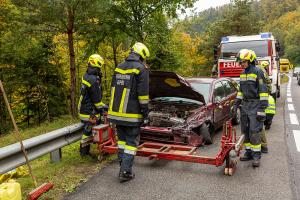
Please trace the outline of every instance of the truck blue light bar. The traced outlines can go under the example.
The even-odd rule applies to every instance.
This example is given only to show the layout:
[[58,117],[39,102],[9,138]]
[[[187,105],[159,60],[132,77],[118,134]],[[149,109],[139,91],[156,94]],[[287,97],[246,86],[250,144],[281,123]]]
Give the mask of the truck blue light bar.
[[261,38],[271,38],[272,34],[268,32],[266,33],[261,33],[260,36],[261,34]]

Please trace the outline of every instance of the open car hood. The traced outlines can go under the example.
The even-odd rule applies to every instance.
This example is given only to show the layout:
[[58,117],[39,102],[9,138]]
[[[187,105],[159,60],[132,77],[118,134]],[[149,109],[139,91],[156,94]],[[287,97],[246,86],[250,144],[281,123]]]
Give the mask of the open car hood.
[[150,86],[149,91],[150,99],[153,99],[159,97],[178,97],[190,99],[198,101],[204,104],[205,104],[205,101],[203,95],[194,90],[188,82],[182,77],[173,72],[157,71],[150,71]]

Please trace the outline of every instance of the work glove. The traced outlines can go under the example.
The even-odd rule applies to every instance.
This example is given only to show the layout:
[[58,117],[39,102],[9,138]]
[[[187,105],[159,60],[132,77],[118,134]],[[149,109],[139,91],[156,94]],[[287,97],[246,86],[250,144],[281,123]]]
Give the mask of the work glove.
[[148,107],[145,107],[141,109],[141,113],[144,119],[144,120],[148,118],[148,115],[149,111]]
[[260,110],[265,110],[269,105],[267,100],[264,100],[260,101],[259,111]]
[[107,105],[103,105],[105,106],[102,106],[103,111],[106,112],[108,111],[109,106]]
[[149,120],[148,119],[144,119],[142,125],[143,126],[147,126],[149,122]]
[[99,115],[102,115],[107,112],[108,112],[108,105],[104,105],[100,108],[96,110],[101,114]]
[[264,111],[263,109],[263,111],[259,110],[257,112],[256,119],[261,122],[264,122],[266,119],[266,115]]

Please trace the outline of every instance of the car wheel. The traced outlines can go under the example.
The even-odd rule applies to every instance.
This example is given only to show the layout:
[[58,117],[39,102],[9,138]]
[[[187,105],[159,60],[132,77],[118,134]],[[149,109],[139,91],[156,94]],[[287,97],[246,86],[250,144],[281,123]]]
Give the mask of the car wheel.
[[240,112],[241,112],[239,108],[237,108],[236,114],[232,119],[232,123],[233,125],[237,125],[240,124]]
[[211,130],[208,124],[204,123],[205,124],[202,124],[199,130],[199,131],[202,136],[204,140],[205,144],[210,144],[214,143],[212,141],[211,133],[210,129]]
[[298,85],[300,85],[300,79],[298,79],[297,83],[298,81]]

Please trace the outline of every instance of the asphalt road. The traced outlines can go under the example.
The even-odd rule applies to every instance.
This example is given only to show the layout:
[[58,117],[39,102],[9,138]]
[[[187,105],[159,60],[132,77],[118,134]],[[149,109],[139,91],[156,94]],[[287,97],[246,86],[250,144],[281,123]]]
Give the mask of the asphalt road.
[[292,73],[291,75],[290,82],[285,86],[286,90],[285,97],[286,97],[285,102],[284,112],[286,117],[285,118],[285,129],[287,144],[289,152],[288,154],[289,158],[290,166],[290,171],[292,184],[292,188],[294,192],[294,196],[298,198],[295,199],[300,199],[300,128],[299,123],[300,103],[299,98],[300,100],[300,92],[296,77],[292,77]]
[[[290,131],[289,125],[284,123],[288,119],[284,117],[286,113],[286,88],[288,84],[281,86],[282,94],[281,98],[277,102],[277,114],[274,119],[272,127],[268,132],[269,153],[263,155],[261,162],[261,167],[253,169],[251,162],[238,162],[238,169],[232,177],[223,175],[224,170],[224,166],[218,167],[207,165],[173,161],[165,161],[163,160],[155,161],[137,157],[135,161],[134,170],[136,174],[136,178],[130,182],[120,183],[117,178],[118,170],[118,162],[113,162],[104,168],[87,182],[82,184],[75,192],[65,196],[65,200],[80,200],[117,199],[124,200],[147,199],[151,200],[156,199],[179,199],[177,200],[191,199],[236,200],[245,199],[284,200],[297,199],[297,183],[300,182],[300,176],[296,174],[300,172],[300,158],[295,143],[286,131]],[[199,149],[200,155],[211,155],[218,151],[219,145],[218,139],[222,132],[218,132],[216,139],[213,145],[205,147]],[[285,144],[290,141],[294,145],[292,149]],[[300,104],[295,108],[300,109]],[[292,150],[295,154],[290,154]]]

